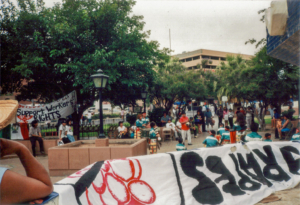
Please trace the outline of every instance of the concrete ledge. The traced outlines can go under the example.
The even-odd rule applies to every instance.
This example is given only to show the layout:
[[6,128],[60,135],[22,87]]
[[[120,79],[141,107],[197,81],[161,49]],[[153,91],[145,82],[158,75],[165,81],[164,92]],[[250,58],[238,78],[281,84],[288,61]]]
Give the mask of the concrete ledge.
[[[48,150],[52,147],[58,146],[57,145],[57,143],[58,139],[43,139],[44,149],[46,154],[48,154]],[[13,140],[16,141],[26,146],[30,151],[32,153],[31,143],[30,140]],[[42,154],[40,152],[40,147],[38,142],[36,140],[36,146],[35,148],[37,156],[38,154]]]
[[147,139],[144,138],[139,140],[129,139],[109,139],[109,146],[103,147],[96,147],[95,140],[86,140],[78,141],[60,146],[53,147],[49,149],[48,162],[49,172],[51,176],[62,176],[59,174],[71,174],[95,162],[100,161],[130,157],[134,156],[147,155]]

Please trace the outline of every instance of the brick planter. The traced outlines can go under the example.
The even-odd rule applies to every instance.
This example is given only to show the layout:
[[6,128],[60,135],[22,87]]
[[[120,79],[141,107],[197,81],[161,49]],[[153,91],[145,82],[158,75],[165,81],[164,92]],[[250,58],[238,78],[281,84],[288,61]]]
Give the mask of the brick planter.
[[50,176],[64,176],[69,175],[95,162],[100,161],[130,157],[134,156],[147,155],[147,139],[133,140],[135,139],[109,139],[109,146],[102,146],[98,147],[95,141],[98,140],[82,140],[60,146],[53,147],[49,149],[48,154],[48,160],[49,170]]

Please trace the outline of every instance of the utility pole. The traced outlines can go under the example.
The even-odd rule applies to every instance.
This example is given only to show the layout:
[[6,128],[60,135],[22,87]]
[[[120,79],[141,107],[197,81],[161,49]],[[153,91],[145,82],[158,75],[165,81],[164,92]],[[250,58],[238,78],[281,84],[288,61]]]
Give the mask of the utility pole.
[[171,32],[169,28],[169,37],[170,49],[171,51]]

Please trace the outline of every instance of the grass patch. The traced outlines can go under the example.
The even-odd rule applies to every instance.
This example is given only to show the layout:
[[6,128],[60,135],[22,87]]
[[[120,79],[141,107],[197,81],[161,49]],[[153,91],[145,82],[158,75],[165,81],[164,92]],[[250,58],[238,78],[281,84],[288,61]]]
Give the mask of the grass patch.
[[[264,120],[265,118],[265,124],[268,125],[266,124],[271,124],[271,116],[265,116]],[[256,123],[259,123],[256,117],[254,120]]]

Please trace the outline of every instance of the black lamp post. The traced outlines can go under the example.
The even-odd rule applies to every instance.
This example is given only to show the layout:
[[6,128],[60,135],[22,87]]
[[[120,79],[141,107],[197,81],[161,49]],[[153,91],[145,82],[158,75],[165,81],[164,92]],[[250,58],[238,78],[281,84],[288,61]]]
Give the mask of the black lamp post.
[[93,80],[95,87],[99,89],[99,101],[100,107],[99,112],[100,126],[100,130],[98,138],[106,138],[104,133],[103,130],[103,118],[102,101],[102,89],[106,86],[109,76],[103,74],[103,72],[100,68],[95,75],[90,76]]
[[147,92],[145,89],[141,94],[141,96],[144,101],[144,112],[146,112],[146,104]]

